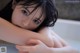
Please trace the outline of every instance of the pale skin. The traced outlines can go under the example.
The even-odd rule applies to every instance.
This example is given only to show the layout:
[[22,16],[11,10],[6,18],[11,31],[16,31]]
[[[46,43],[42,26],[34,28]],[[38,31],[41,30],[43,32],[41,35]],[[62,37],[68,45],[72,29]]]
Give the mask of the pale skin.
[[[21,31],[25,31],[23,29],[17,28],[16,27],[12,27],[13,25],[12,26],[9,25],[9,26],[7,24],[10,24],[5,22],[6,23],[6,28],[5,28],[5,25],[3,21],[3,19],[0,18],[0,29],[2,29],[1,26],[3,26],[3,28],[5,28],[4,30],[4,32],[6,32],[5,29],[9,28],[8,29],[11,28],[11,29],[15,29],[15,28],[19,30],[20,29],[19,33],[20,32],[20,34],[17,33],[14,33],[14,32],[18,32],[16,30],[11,30],[11,31],[9,31],[9,33],[11,33],[11,31],[12,31],[13,35],[17,35],[17,37],[14,39],[13,40],[15,40],[15,41],[12,41],[12,39],[13,37],[8,38],[6,41],[13,42],[16,44],[17,43],[19,44],[18,47],[17,47],[20,52],[30,52],[30,53],[34,51],[34,52],[39,52],[39,51],[42,51],[42,53],[46,52],[46,53],[49,52],[49,53],[53,53],[54,52],[54,53],[59,53],[60,52],[62,53],[62,52],[65,53],[66,51],[67,53],[72,53],[74,51],[74,53],[78,53],[79,52],[72,48],[69,45],[66,45],[66,43],[65,42],[62,42],[62,40],[60,38],[57,38],[57,40],[56,40],[57,42],[56,43],[59,42],[61,44],[62,43],[62,45],[66,45],[66,46],[62,47],[62,48],[59,48],[59,46],[58,45],[56,46],[57,48],[50,48],[46,46],[45,44],[40,41],[39,41],[39,44],[37,44],[36,46],[28,46],[27,45],[24,47],[24,46],[19,46],[19,45],[26,45],[24,44],[25,41],[21,41],[21,40],[23,40],[23,39],[17,39],[18,40],[18,42],[16,42],[16,40],[15,39],[20,37],[20,34],[24,34],[24,32]],[[43,49],[46,49],[43,51],[41,50],[42,47],[41,46],[43,46]],[[0,34],[2,34],[1,32],[3,32],[2,30],[0,31]],[[23,51],[24,49],[21,49],[21,48],[25,48],[25,51]],[[23,35],[21,35],[23,38],[26,39],[25,37],[23,37]],[[7,35],[5,33],[3,33],[3,35]],[[11,36],[12,34],[7,34]],[[33,50],[30,50],[30,49],[33,49]],[[3,23],[4,25],[1,24]],[[2,38],[0,38],[1,39],[3,40]],[[54,33],[52,35],[54,35]],[[6,37],[6,36],[4,36],[4,37]],[[68,48],[69,50],[67,50]],[[8,33],[8,30],[7,30]],[[11,38],[11,41],[10,38]],[[5,40],[5,38],[4,39]],[[34,49],[34,48],[36,48]],[[51,33],[51,32],[50,32]],[[27,35],[27,34],[26,34]],[[3,36],[2,36],[3,37]],[[20,40],[20,41],[19,41]],[[55,40],[54,40],[55,41]],[[61,42],[60,42],[61,41]],[[20,49],[21,49],[21,50]]]
[[[48,36],[42,36],[39,34],[28,30],[22,29],[13,25],[5,20],[1,18],[0,19],[0,39],[6,41],[17,44],[22,45],[26,45],[28,40],[33,39],[38,39],[44,42],[45,44],[49,46],[48,43],[49,45],[50,39],[48,39]],[[49,40],[45,40],[45,38],[47,39]],[[24,34],[26,35],[23,35]],[[29,35],[29,36],[28,37],[28,35]],[[6,36],[7,36],[7,37],[6,38]],[[17,41],[16,42],[16,40],[17,40]],[[46,43],[47,43],[48,44],[46,44]]]
[[53,37],[55,44],[54,43],[54,48],[50,48],[45,45],[45,44],[38,40],[37,41],[35,40],[31,41],[33,40],[30,41],[37,43],[36,45],[30,45],[24,46],[16,45],[16,47],[20,52],[21,53],[78,53],[80,52],[76,50],[67,44],[66,41],[65,41],[55,33],[53,33],[55,32],[51,30],[48,32],[52,34],[50,35],[54,35],[51,37]]
[[[50,49],[47,46],[52,47],[53,46],[53,44],[55,45],[53,42],[51,42],[52,39],[49,38],[49,36],[45,35],[47,33],[43,32],[44,30],[49,30],[47,28],[46,29],[44,28],[44,29],[39,31],[39,33],[36,33],[28,30],[22,29],[13,25],[5,20],[1,18],[0,18],[0,29],[2,30],[0,32],[1,32],[0,34],[1,34],[1,37],[0,37],[2,40],[5,40],[12,43],[15,43],[15,44],[24,45],[25,46],[27,43],[26,43],[29,39],[38,39],[38,40],[41,40],[41,41],[39,41],[41,43],[37,45],[42,45],[47,47],[43,47],[47,49],[48,48],[49,50],[48,51],[50,50],[52,53],[53,49],[50,48]],[[55,40],[55,43],[57,41],[57,43],[59,43],[60,44],[54,47],[62,47],[62,44],[59,41]],[[23,27],[26,25],[25,23]],[[15,25],[16,23],[13,22]],[[6,36],[9,36],[6,38]],[[34,40],[31,40],[31,41],[34,41]],[[17,24],[19,24],[18,22]],[[42,42],[44,42],[43,44]],[[50,42],[52,43],[50,44]],[[38,46],[39,48],[40,46]],[[9,34],[8,34],[9,31]],[[25,34],[25,35],[22,35]],[[20,25],[22,27],[21,25]],[[6,31],[8,31],[6,32]],[[29,34],[27,35],[27,34]],[[44,34],[42,35],[42,34]],[[5,36],[5,35],[7,35]],[[28,36],[28,35],[30,35]],[[12,39],[14,39],[12,40]],[[45,40],[45,39],[47,39]],[[16,40],[18,40],[16,41]],[[36,41],[35,42],[36,43]],[[46,43],[44,44],[44,43]],[[31,47],[31,48],[33,48]],[[29,22],[28,22],[29,23]],[[46,31],[47,32],[47,31]],[[4,32],[5,32],[5,33]],[[43,32],[43,33],[42,32]],[[44,35],[44,36],[43,35]],[[10,37],[10,38],[9,37]],[[54,39],[53,39],[54,40]],[[41,42],[42,41],[42,42]],[[46,45],[45,45],[46,44]],[[50,45],[49,44],[50,44]],[[52,44],[52,45],[51,45]],[[46,45],[47,45],[47,46]],[[46,51],[47,51],[47,50]],[[28,51],[29,52],[29,51]],[[37,52],[38,52],[38,51]]]
[[[53,41],[51,41],[50,37],[47,35],[40,34],[35,32],[29,31],[35,29],[43,22],[44,18],[43,16],[45,15],[41,16],[42,17],[38,20],[36,21],[38,22],[34,22],[34,20],[35,20],[40,17],[40,16],[42,12],[41,9],[42,11],[41,7],[40,7],[34,11],[31,15],[28,16],[29,12],[31,12],[34,8],[35,6],[34,4],[31,8],[31,6],[27,8],[29,9],[26,10],[26,8],[25,10],[26,6],[19,5],[20,3],[19,4],[15,4],[13,10],[12,19],[12,23],[14,24],[12,24],[5,20],[1,18],[0,19],[0,31],[1,29],[0,34],[1,38],[0,36],[1,40],[2,40],[13,43],[21,45],[26,45],[29,40],[32,39],[38,39],[44,42],[47,46],[52,47],[53,47],[54,44]],[[18,27],[14,26],[16,25],[20,27]],[[28,13],[27,10],[29,11]],[[26,35],[23,35],[24,34]],[[9,37],[6,37],[7,36]]]
[[[75,51],[75,49],[72,48],[68,44],[67,45],[65,41],[57,36],[54,36],[53,39],[51,38],[51,40],[53,40],[54,45],[53,46],[54,48],[49,48],[43,43],[41,41],[38,41],[38,40],[33,40],[32,38],[30,41],[29,41],[27,46],[21,46],[16,48],[20,51],[20,53],[26,52],[26,53],[29,52],[29,53],[38,53],[39,51],[40,53],[53,53],[54,51],[55,53],[60,53],[61,52],[62,53],[63,52],[64,53],[64,52],[70,53],[74,51],[74,53],[79,53],[77,51]],[[47,35],[52,37],[53,35],[55,35],[55,33],[52,34],[51,33],[49,34],[48,32],[51,32],[49,31],[50,29],[47,28],[44,28],[39,31],[38,33],[43,34],[43,35]],[[47,49],[44,51],[44,48]],[[30,46],[30,45],[33,45],[33,46]],[[42,48],[42,45],[43,45],[43,48]],[[30,50],[30,49],[33,49],[33,50]],[[44,52],[41,52],[41,51],[44,51]],[[22,47],[21,49],[20,47]],[[56,50],[56,48],[58,49]],[[33,44],[33,43],[35,43]],[[34,44],[36,44],[34,45]],[[68,49],[68,48],[70,48]],[[58,51],[58,50],[60,50]],[[29,45],[29,46],[28,46]],[[42,50],[41,49],[42,49]],[[63,49],[64,49],[64,50]],[[63,51],[62,51],[63,50]]]

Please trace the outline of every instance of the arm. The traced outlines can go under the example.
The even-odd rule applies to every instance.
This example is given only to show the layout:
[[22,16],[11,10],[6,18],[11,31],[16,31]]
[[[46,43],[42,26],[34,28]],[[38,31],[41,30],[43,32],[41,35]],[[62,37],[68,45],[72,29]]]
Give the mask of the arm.
[[79,51],[72,47],[64,40],[51,29],[50,30],[52,36],[53,34],[53,38],[57,38],[58,39],[54,40],[55,43],[55,41],[59,41],[59,43],[61,43],[62,47],[60,47],[58,46],[61,44],[57,44],[57,42],[53,45],[57,46],[54,48],[49,48],[49,52],[50,51],[53,53],[79,53]]
[[51,29],[51,27],[45,27],[41,29],[37,32],[43,35],[47,36],[51,39],[54,44],[53,43],[53,48],[56,47],[62,47],[62,43],[61,45],[60,41],[56,40],[59,39],[54,36],[58,34],[55,34]]
[[17,45],[16,47],[20,52],[21,53],[80,53],[80,51],[77,50],[71,47],[72,46],[67,46],[59,48],[50,48],[45,45],[45,44],[40,41],[39,40],[39,44],[31,46],[26,45],[28,46],[21,46]]
[[[58,41],[54,43],[56,44],[53,45],[57,44],[56,47],[52,48],[47,47],[45,44],[40,41],[37,42],[40,42],[36,45],[28,46],[29,45],[25,46],[21,46],[17,45],[16,47],[20,52],[25,53],[23,52],[36,53],[79,53],[79,51],[78,51],[67,44],[64,40],[51,30],[52,31],[50,31],[54,38],[58,38],[53,41]],[[58,45],[59,42],[62,46],[63,47],[59,47],[59,43]],[[32,49],[32,50],[31,51],[31,49]]]
[[[49,48],[49,51],[52,51],[52,53],[54,52],[55,53],[79,53],[79,51],[74,48],[73,48],[64,40],[51,29],[50,30],[51,34],[55,40],[54,39],[55,44],[53,44],[57,47],[53,48]],[[60,48],[60,43],[62,46]],[[55,43],[55,41],[56,41],[56,42]],[[59,41],[59,42],[58,43],[58,41]]]
[[[0,39],[5,41],[10,42],[16,44],[22,45],[26,45],[27,41],[30,39],[36,39],[40,40],[46,44],[48,46],[52,46],[50,45],[54,43],[50,42],[52,43],[50,44],[49,45],[50,39],[49,40],[47,36],[45,37],[40,34],[33,32],[28,30],[22,29],[13,25],[7,21],[1,18],[0,19]],[[45,39],[46,39],[46,40],[45,41]]]

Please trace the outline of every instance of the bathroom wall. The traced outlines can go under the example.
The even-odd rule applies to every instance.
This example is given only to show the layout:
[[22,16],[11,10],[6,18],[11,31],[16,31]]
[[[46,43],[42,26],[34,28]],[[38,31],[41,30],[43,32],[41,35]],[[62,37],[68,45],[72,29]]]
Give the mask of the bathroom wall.
[[57,7],[59,14],[59,18],[67,19],[78,20],[80,21],[80,0],[55,0],[55,3]]

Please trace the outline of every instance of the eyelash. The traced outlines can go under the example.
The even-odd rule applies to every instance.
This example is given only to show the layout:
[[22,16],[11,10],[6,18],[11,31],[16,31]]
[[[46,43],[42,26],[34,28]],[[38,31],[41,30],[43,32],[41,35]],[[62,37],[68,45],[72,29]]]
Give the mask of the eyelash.
[[34,23],[39,24],[41,23],[41,21],[36,19],[32,21],[34,21]]
[[29,15],[27,11],[25,10],[21,10],[24,15],[28,16]]

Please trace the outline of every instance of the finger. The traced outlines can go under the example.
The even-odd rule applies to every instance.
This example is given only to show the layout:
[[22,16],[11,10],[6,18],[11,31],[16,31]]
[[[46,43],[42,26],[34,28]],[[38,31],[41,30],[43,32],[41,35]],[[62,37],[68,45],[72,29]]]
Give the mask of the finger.
[[[61,43],[55,35],[56,34],[52,33],[51,29],[50,31],[50,35],[51,35],[53,39],[54,45],[54,47],[59,48],[63,47]],[[52,35],[53,35],[54,36],[52,36]]]
[[54,42],[51,40],[53,39],[51,39],[47,36],[43,36],[40,41],[41,41],[49,47],[53,47],[54,46]]
[[22,46],[16,45],[16,47],[19,51],[24,52],[30,52],[30,51],[35,49],[36,46]]
[[36,48],[38,46],[42,46],[40,45],[48,47],[47,45],[42,42],[43,41],[38,40],[38,45],[37,43]]
[[66,41],[65,41],[53,31],[51,29],[51,34],[57,38],[61,43],[63,46],[68,46],[68,42],[67,44]]
[[24,46],[16,45],[16,48],[21,52],[31,52],[35,51],[37,47],[41,47],[46,46],[44,47],[48,48],[44,43],[38,40],[39,43],[37,45],[33,46],[32,44],[32,46],[26,45],[28,46]]
[[39,43],[38,40],[34,39],[30,39],[26,44],[26,45],[33,46],[37,45]]
[[40,41],[38,40],[32,39],[30,40],[29,40],[26,46],[18,45],[16,45],[16,47],[19,51],[24,52],[30,51],[32,49],[33,50],[39,43],[40,45]]
[[63,47],[59,40],[54,36],[53,37],[54,46],[55,48],[59,48]]
[[56,36],[59,40],[63,46],[68,46],[68,43],[61,38],[60,36],[56,35]]
[[16,47],[20,52],[18,53],[27,53],[31,50],[30,49],[34,48],[30,46],[34,46],[38,44],[40,42],[38,40],[34,39],[30,39],[27,43],[27,45],[26,46],[16,45]]
[[16,45],[16,48],[21,52],[26,52],[30,50],[30,48],[25,46],[22,46]]

